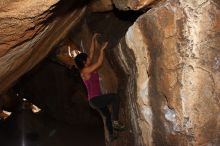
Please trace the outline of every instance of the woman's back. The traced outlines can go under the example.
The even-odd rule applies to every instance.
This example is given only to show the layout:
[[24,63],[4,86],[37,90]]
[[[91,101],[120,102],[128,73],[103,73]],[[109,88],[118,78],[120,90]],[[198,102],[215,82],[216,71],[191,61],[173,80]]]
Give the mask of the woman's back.
[[100,84],[99,80],[99,76],[97,72],[93,72],[92,74],[91,72],[91,76],[89,80],[83,80],[83,81],[86,86],[88,94],[88,100],[89,100],[96,96],[100,96],[101,94]]

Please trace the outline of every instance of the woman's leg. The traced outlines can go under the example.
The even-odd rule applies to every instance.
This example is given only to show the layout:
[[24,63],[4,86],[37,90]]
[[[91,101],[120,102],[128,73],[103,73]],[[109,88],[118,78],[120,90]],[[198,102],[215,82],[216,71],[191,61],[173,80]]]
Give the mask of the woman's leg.
[[108,134],[104,136],[108,136],[106,137],[108,142],[109,139],[111,141],[117,138],[117,137],[118,136],[114,135],[113,130],[113,126],[111,118],[111,114],[107,106],[100,108],[95,105],[93,104],[95,103],[89,102],[89,103],[92,108],[97,110],[101,115],[105,126],[106,126]]
[[91,100],[93,104],[100,108],[106,107],[107,105],[111,104],[112,108],[112,117],[114,121],[118,121],[119,117],[119,108],[120,102],[118,97],[117,94],[103,94],[105,95],[98,96],[92,99]]
[[101,113],[105,118],[105,122],[110,135],[113,135],[113,129],[112,124],[110,111],[109,111],[108,107],[104,107],[99,109]]

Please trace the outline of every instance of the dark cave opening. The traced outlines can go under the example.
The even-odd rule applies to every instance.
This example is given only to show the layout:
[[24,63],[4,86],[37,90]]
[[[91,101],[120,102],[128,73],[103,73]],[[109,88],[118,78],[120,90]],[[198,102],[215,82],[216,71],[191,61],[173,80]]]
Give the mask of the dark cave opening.
[[115,8],[113,11],[114,15],[120,19],[124,21],[127,21],[132,23],[135,22],[138,17],[146,12],[146,10],[144,11],[139,10],[139,11],[130,10],[126,11],[122,11]]

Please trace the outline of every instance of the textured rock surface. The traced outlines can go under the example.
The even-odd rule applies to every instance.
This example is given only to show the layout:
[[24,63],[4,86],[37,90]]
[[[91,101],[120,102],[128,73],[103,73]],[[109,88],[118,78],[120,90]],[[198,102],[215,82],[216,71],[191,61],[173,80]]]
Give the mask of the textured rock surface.
[[158,0],[113,0],[114,5],[119,9],[124,10],[138,10],[147,6],[153,2]]
[[[168,1],[150,10],[145,14],[140,17],[128,31],[125,38],[126,44],[123,39],[116,49],[116,55],[123,71],[128,77],[127,87],[126,92],[128,96],[128,102],[126,103],[129,108],[131,120],[133,124],[133,132],[142,140],[136,140],[137,145],[209,145],[220,145],[219,133],[220,127],[219,121],[220,105],[220,91],[219,87],[220,81],[219,58],[220,52],[219,48],[220,16],[219,2],[210,0],[204,1],[175,1]],[[128,54],[133,54],[133,58]]]
[[0,17],[1,24],[0,27],[0,67],[0,94],[5,90],[16,80],[24,73],[31,69],[34,66],[42,59],[46,56],[51,49],[59,40],[63,38],[72,26],[76,23],[78,18],[80,18],[85,9],[81,10],[79,9],[74,11],[70,9],[73,5],[77,5],[73,1],[68,4],[70,5],[63,5],[63,3],[59,3],[58,7],[53,6],[59,1],[57,0],[50,0],[46,2],[42,0],[38,1],[23,0],[21,1],[5,1],[1,2]]

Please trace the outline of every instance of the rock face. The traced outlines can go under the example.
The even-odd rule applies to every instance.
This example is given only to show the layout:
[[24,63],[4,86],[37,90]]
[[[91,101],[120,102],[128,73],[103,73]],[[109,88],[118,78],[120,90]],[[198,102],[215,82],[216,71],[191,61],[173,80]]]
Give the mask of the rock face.
[[58,6],[54,6],[60,1],[56,0],[50,0],[46,2],[42,0],[39,1],[23,0],[21,1],[5,1],[1,2],[0,9],[0,19],[1,23],[0,28],[0,70],[0,93],[8,89],[11,84],[15,81],[23,74],[28,71],[47,55],[51,48],[63,38],[70,29],[77,21],[82,15],[85,9],[80,9],[74,10],[73,8],[78,5],[73,1],[70,2],[69,5],[60,2]]
[[220,29],[220,6],[219,2],[210,0],[204,1],[198,1],[194,0],[190,1],[176,0],[174,1],[167,1],[153,8],[139,18],[129,29],[125,38],[119,44],[115,51],[117,62],[119,62],[123,71],[128,77],[127,87],[125,92],[128,98],[126,105],[129,109],[131,119],[133,127],[133,131],[137,137],[136,145],[170,145],[174,146],[179,145],[220,145],[219,135],[220,125],[220,87],[220,67],[219,60],[220,56],[219,43],[220,39],[219,35]]

